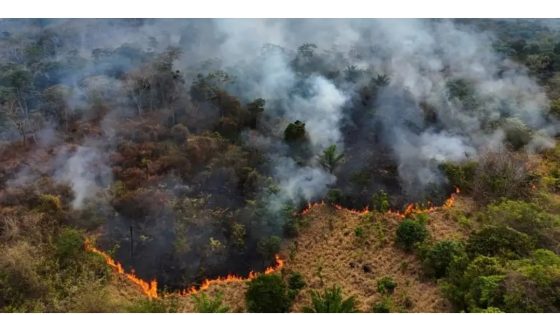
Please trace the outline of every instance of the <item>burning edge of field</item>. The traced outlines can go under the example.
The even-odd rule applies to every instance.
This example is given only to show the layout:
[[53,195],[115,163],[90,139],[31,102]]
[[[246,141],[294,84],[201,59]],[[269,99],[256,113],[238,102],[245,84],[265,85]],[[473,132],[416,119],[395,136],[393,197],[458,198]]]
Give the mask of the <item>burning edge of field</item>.
[[[158,292],[156,279],[149,281],[144,280],[135,275],[134,271],[128,272],[123,268],[122,264],[115,260],[108,254],[102,250],[95,247],[92,240],[88,238],[85,241],[84,246],[85,250],[99,255],[103,257],[107,265],[118,274],[125,276],[126,279],[137,286],[141,291],[145,295],[150,299],[159,297]],[[183,296],[194,294],[207,289],[214,285],[236,282],[242,282],[256,278],[260,273],[252,271],[245,277],[231,274],[213,279],[204,279],[199,286],[194,285],[188,288],[171,293]],[[447,209],[453,206],[461,190],[457,187],[454,193],[440,206],[434,206],[429,203],[426,208],[418,205],[419,204],[411,203],[406,205],[403,212],[392,209],[386,212],[387,215],[394,216],[401,220],[414,214],[430,213],[440,208]],[[279,254],[275,254],[275,264],[265,269],[261,274],[270,274],[280,270],[284,267],[285,261],[281,258]],[[367,207],[361,210],[350,209],[337,205],[332,205],[338,210],[342,210],[350,212],[357,215],[364,215],[370,212]],[[324,205],[324,201],[310,204],[298,214],[304,216],[310,213],[313,208]]]

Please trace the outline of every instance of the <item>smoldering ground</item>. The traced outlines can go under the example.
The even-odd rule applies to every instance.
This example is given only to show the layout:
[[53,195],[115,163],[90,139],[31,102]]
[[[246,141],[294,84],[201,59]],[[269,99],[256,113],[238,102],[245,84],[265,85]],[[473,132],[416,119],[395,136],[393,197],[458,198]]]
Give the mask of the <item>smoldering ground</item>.
[[[100,20],[4,20],[0,24],[4,30],[0,51],[6,64],[16,64],[36,74],[34,89],[53,88],[56,92],[40,98],[31,93],[24,98],[32,112],[62,104],[65,115],[44,116],[28,133],[43,135],[42,146],[60,146],[60,140],[78,146],[76,150],[64,151],[47,161],[50,176],[72,188],[74,211],[101,211],[100,243],[106,248],[115,248],[116,258],[145,278],[157,277],[163,284],[178,288],[205,277],[234,272],[242,274],[270,263],[271,257],[262,253],[262,240],[272,235],[284,235],[283,227],[292,211],[308,202],[323,199],[329,190],[340,189],[346,206],[363,207],[373,194],[381,190],[388,192],[393,207],[428,199],[438,202],[452,189],[438,167],[443,162],[477,159],[479,152],[507,145],[511,128],[529,129],[530,137],[520,150],[536,151],[552,145],[558,123],[548,115],[548,100],[541,87],[528,74],[526,69],[493,49],[494,35],[477,29],[467,23],[436,20]],[[242,126],[233,137],[224,131],[239,112],[260,97],[266,102],[254,126]],[[331,173],[320,165],[317,157],[333,143],[346,157]],[[297,119],[305,124],[304,150],[284,141],[284,129]],[[153,162],[163,150],[179,150],[169,168]],[[149,174],[134,185],[134,193],[126,192],[121,183],[135,174],[143,172]],[[8,180],[19,184],[33,178],[24,166]],[[30,62],[26,49],[36,41],[44,59]],[[1,134],[6,141],[18,140],[14,127],[5,127]],[[160,148],[146,142],[161,143],[175,141],[175,146]],[[219,131],[224,138],[217,140],[204,133]],[[68,116],[83,122],[70,127]],[[232,247],[234,235],[245,242]],[[134,248],[130,249],[130,226],[133,230]],[[137,152],[150,152],[132,159],[126,158]],[[205,157],[202,148],[216,153]],[[68,130],[83,130],[67,137]]]

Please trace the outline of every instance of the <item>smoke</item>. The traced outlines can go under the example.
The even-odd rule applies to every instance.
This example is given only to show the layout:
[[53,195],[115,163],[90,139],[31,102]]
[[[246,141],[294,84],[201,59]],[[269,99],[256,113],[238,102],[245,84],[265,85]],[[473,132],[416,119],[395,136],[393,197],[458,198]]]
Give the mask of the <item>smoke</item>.
[[[548,97],[526,69],[493,49],[494,35],[462,22],[438,20],[96,20],[0,21],[6,40],[0,46],[0,54],[5,61],[17,63],[26,58],[24,46],[41,38],[52,70],[39,81],[41,87],[62,86],[62,92],[49,106],[65,104],[68,110],[61,117],[49,118],[36,137],[44,150],[57,147],[50,169],[42,168],[59,182],[68,184],[73,192],[72,208],[83,209],[90,200],[101,198],[114,183],[113,166],[126,164],[128,178],[140,177],[117,202],[110,200],[116,214],[105,227],[116,243],[125,242],[131,225],[139,236],[137,251],[150,258],[148,262],[134,261],[123,248],[117,253],[148,277],[161,274],[174,286],[193,279],[204,265],[213,273],[228,272],[229,264],[253,269],[258,238],[279,233],[283,222],[278,213],[287,205],[324,198],[329,190],[337,187],[362,206],[380,188],[402,201],[418,201],[447,184],[439,168],[441,163],[477,159],[479,152],[521,142],[520,149],[534,152],[553,145],[559,124],[548,115]],[[210,100],[198,101],[187,92],[196,80],[218,70],[227,72],[229,80],[219,86],[243,106],[260,97],[267,102],[255,128],[242,129],[241,136],[224,145],[203,132],[214,132],[224,113]],[[228,221],[246,224],[247,244],[245,253],[225,253],[215,241],[227,241],[227,228],[211,222],[216,208],[228,213]],[[259,170],[256,197],[268,216],[257,223],[249,213],[254,202],[240,193],[243,175],[236,163]],[[332,144],[346,157],[332,174],[318,163],[318,157]],[[305,144],[292,145],[284,140],[284,128],[298,120],[306,124]],[[232,144],[263,156],[263,165],[243,164],[245,152],[222,149]],[[20,184],[37,178],[32,169],[25,167],[6,183]],[[170,46],[181,49],[168,70],[162,57]],[[168,146],[181,153],[188,152],[188,159],[171,153],[163,163],[157,155]],[[44,110],[44,97],[28,98],[33,110]],[[66,125],[67,117],[79,117],[75,126]],[[143,147],[143,138],[157,149]],[[172,171],[180,167],[183,175],[182,179]],[[152,152],[156,156],[142,156],[143,151]],[[168,129],[176,131],[171,142]],[[153,75],[161,67],[166,73]],[[123,162],[126,154],[134,158]],[[159,201],[173,199],[169,204]]]
[[109,185],[112,179],[111,170],[107,165],[106,157],[98,151],[98,149],[92,146],[79,146],[71,153],[69,149],[62,152],[57,158],[62,167],[58,169],[54,177],[61,182],[68,183],[72,190],[74,195],[72,203],[72,207],[76,209],[81,209],[84,205],[85,201],[94,197],[103,192]]

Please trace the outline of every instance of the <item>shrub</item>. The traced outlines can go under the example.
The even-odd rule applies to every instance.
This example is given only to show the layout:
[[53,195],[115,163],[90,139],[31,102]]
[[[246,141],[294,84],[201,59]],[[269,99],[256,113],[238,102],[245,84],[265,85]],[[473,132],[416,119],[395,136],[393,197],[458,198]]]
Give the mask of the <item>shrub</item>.
[[257,250],[265,259],[269,259],[271,258],[280,251],[280,247],[281,239],[277,236],[271,236],[262,239],[258,242],[257,246]]
[[158,299],[142,299],[129,307],[128,311],[132,313],[170,313],[177,312],[177,306],[175,300]]
[[291,299],[295,298],[301,289],[305,287],[306,284],[301,274],[297,272],[292,272],[288,278],[288,282],[289,294]]
[[379,301],[374,304],[372,308],[372,312],[375,313],[390,313],[391,311],[391,301],[388,299],[384,299],[381,301]]
[[469,161],[461,163],[445,162],[438,167],[443,171],[452,186],[459,187],[465,192],[470,192],[473,187],[473,182],[477,166],[477,162]]
[[479,255],[488,256],[501,256],[509,258],[517,258],[527,256],[533,248],[533,244],[530,238],[525,234],[517,231],[508,227],[498,226],[500,227],[490,226],[484,228],[481,230],[470,235],[466,245],[466,252],[471,257],[475,257]]
[[496,152],[487,152],[481,155],[478,165],[475,172],[473,183],[473,189],[472,193],[475,200],[480,204],[485,205],[501,198],[526,198],[530,196],[532,192],[532,187],[536,179],[532,165],[525,154],[519,153],[514,153],[504,150]]
[[517,118],[508,118],[501,124],[505,132],[505,139],[510,146],[515,150],[519,150],[532,140],[532,135],[531,131],[522,121]]
[[384,294],[392,294],[397,286],[397,285],[391,277],[386,276],[377,281],[377,289],[379,293]]
[[549,214],[541,210],[535,204],[522,201],[504,200],[503,201],[489,206],[488,211],[487,220],[493,224],[498,225],[504,225],[535,238],[540,246],[547,247],[554,247],[559,243],[550,236],[554,234],[550,229],[558,225],[558,221]]
[[84,239],[81,232],[74,229],[66,228],[59,234],[55,240],[54,244],[55,248],[55,254],[60,261],[66,262],[74,259],[83,253],[83,249]]
[[339,189],[330,189],[327,193],[326,200],[331,204],[339,204],[341,203],[343,198],[343,194],[341,190]]
[[372,195],[370,202],[370,206],[372,210],[376,210],[380,212],[384,212],[388,211],[390,206],[388,194],[385,191],[381,190],[376,193]]
[[306,135],[305,124],[298,120],[294,122],[289,124],[286,128],[284,132],[284,139],[289,142],[304,140]]
[[290,308],[292,301],[289,296],[287,286],[279,275],[273,274],[261,275],[249,282],[245,297],[248,312],[263,313],[261,312],[274,313],[288,312]]
[[357,312],[356,305],[356,299],[352,296],[345,299],[342,295],[342,290],[338,286],[334,286],[331,288],[326,288],[322,294],[316,291],[311,291],[312,305],[303,308],[304,312],[311,313],[350,313]]
[[229,308],[226,306],[222,305],[222,293],[218,293],[218,295],[213,298],[209,298],[203,291],[202,293],[192,296],[192,299],[195,306],[195,311],[198,313],[223,313],[228,312]]
[[464,252],[461,244],[457,242],[448,240],[444,240],[437,243],[427,249],[422,255],[424,269],[428,275],[438,278],[445,277],[448,273],[448,269],[455,256],[459,256],[464,254]]
[[425,240],[428,235],[428,231],[426,228],[425,224],[419,222],[414,220],[408,219],[404,219],[399,225],[396,232],[397,239],[397,243],[407,250],[412,249],[416,244],[421,242]]

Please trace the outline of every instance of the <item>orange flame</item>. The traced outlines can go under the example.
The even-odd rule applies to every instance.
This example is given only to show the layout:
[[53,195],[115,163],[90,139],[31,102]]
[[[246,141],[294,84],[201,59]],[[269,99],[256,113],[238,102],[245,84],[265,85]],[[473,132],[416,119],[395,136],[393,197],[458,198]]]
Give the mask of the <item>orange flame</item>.
[[[125,275],[127,279],[139,287],[143,293],[150,298],[158,298],[157,285],[157,280],[153,280],[149,282],[143,280],[132,273],[127,273],[119,262],[115,261],[110,255],[101,250],[96,248],[90,240],[86,239],[84,244],[85,250],[102,256],[105,260],[106,264],[119,274]],[[215,279],[205,279],[199,287],[193,286],[187,289],[176,292],[181,295],[190,295],[207,289],[212,285],[235,282],[240,282],[250,280],[255,278],[260,274],[251,271],[247,277],[243,277],[231,274],[223,277],[219,277]],[[268,274],[273,273],[283,268],[286,262],[277,254],[275,257],[275,265],[265,269],[264,274]]]
[[[387,210],[387,214],[394,216],[400,219],[403,219],[413,214],[427,213],[431,213],[439,208],[449,209],[455,204],[457,196],[459,195],[460,191],[459,187],[456,187],[455,192],[451,194],[449,198],[444,202],[442,206],[435,206],[429,201],[426,208],[418,205],[414,203],[409,203],[404,207],[404,211],[400,211],[392,209]],[[360,210],[346,208],[338,204],[334,204],[335,209],[347,211],[354,214],[359,215],[365,215],[370,212],[367,206],[364,209]],[[304,216],[310,213],[313,208],[324,205],[324,201],[313,203],[314,204],[309,203],[307,208],[302,210],[299,215]]]
[[144,294],[150,298],[158,298],[157,286],[157,282],[155,279],[148,282],[138,277],[133,273],[129,273],[125,271],[121,264],[110,257],[110,255],[95,247],[90,239],[86,239],[84,244],[85,250],[90,252],[95,253],[101,256],[105,259],[106,264],[110,266],[113,270],[120,274],[124,275],[128,280],[137,285],[141,289]]
[[[197,293],[201,291],[207,290],[210,286],[215,285],[236,282],[241,282],[249,280],[256,278],[260,274],[251,271],[247,277],[243,277],[231,274],[226,276],[213,279],[205,279],[198,288],[195,286],[185,289],[179,292],[180,295],[188,295]],[[275,272],[283,268],[285,264],[285,261],[281,259],[279,255],[276,255],[275,258],[276,261],[274,266],[271,266],[265,269],[264,274],[270,274]]]

